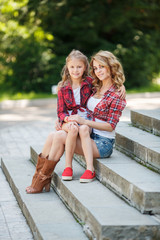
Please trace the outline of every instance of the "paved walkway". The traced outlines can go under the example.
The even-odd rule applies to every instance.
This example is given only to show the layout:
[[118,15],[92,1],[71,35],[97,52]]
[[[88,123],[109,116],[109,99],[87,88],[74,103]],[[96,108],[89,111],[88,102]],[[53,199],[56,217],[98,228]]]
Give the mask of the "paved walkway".
[[[29,135],[28,130],[31,129],[33,130],[38,127],[41,128],[42,122],[44,127],[45,123],[47,128],[49,125],[51,130],[54,129],[54,124],[56,113],[55,102],[52,107],[48,106],[40,108],[35,106],[25,108],[13,109],[0,109],[0,159],[5,157],[10,156],[12,161],[12,156],[16,154],[20,157],[26,157],[28,160],[30,156],[30,148],[29,150],[30,143],[34,141],[31,134],[30,138]],[[33,239],[33,237],[29,227],[22,213],[6,179],[0,167],[0,240],[29,240]],[[45,136],[43,136],[44,140],[48,133],[47,131]],[[21,147],[19,147],[18,143],[21,143]]]
[[[33,136],[38,133],[44,141],[48,134],[48,131],[54,130],[54,122],[56,118],[56,99],[51,100],[37,101],[27,101],[27,105],[24,106],[21,101],[8,103],[8,105],[0,104],[0,157],[4,158],[9,157],[12,161],[12,156],[23,157],[29,160],[30,154],[29,149],[30,145],[35,144]],[[18,206],[18,204],[2,172],[0,167],[0,212],[0,240],[29,240],[33,239],[32,234]],[[151,94],[127,95],[128,102],[127,107],[122,116],[121,121],[130,121],[130,109],[145,109],[149,110],[154,109],[160,109],[160,93],[155,93]],[[42,128],[46,128],[46,135],[42,136],[40,129]],[[43,145],[43,143],[35,143],[38,144]]]

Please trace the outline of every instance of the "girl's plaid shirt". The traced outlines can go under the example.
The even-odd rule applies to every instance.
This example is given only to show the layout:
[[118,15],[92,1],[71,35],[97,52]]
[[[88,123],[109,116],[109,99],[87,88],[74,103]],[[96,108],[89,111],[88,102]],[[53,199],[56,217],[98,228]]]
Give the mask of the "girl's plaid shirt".
[[90,96],[91,96],[92,92],[92,78],[88,77],[86,77],[86,79],[82,81],[81,85],[80,94],[80,105],[76,105],[72,88],[70,84],[66,85],[68,86],[60,87],[62,88],[58,91],[57,108],[57,114],[59,119],[61,123],[62,124],[66,116],[69,116],[69,114],[68,110],[72,110],[72,114],[77,114],[77,110],[80,109],[81,111],[85,111],[81,108],[86,108],[87,101]]
[[[119,97],[119,93],[114,85],[112,85],[109,90],[105,92],[104,96],[100,102],[97,105],[94,110],[94,112],[90,111],[87,107],[87,116],[91,118],[93,120],[95,120],[95,118],[105,121],[111,125],[113,129],[114,130],[116,126],[119,121],[119,119],[122,114],[122,112],[126,105],[126,100],[122,99]],[[95,90],[91,96],[93,96],[94,95],[96,91]]]

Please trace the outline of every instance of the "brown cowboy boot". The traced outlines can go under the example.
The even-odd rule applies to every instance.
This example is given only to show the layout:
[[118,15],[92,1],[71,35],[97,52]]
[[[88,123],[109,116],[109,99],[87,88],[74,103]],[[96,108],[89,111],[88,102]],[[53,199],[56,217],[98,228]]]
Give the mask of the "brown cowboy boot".
[[48,192],[50,191],[50,186],[52,175],[51,175],[55,167],[58,162],[59,161],[55,162],[57,161],[47,160],[49,159],[45,158],[45,162],[42,169],[40,171],[37,178],[36,179],[32,187],[27,190],[27,193],[33,194],[36,193],[41,193],[43,190],[44,187],[47,193]]
[[37,177],[39,172],[42,168],[44,164],[45,160],[45,159],[46,158],[42,157],[42,153],[41,152],[38,156],[37,165],[36,166],[36,170],[33,176],[31,185],[26,188],[26,192],[27,190],[28,189],[33,186],[34,183]]

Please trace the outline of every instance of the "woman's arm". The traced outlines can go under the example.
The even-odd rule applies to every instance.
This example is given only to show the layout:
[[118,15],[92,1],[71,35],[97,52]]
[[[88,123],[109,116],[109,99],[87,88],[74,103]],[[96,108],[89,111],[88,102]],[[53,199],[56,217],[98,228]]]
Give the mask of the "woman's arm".
[[68,117],[68,121],[75,121],[81,125],[83,125],[81,124],[87,125],[92,128],[94,128],[100,130],[112,132],[113,130],[112,126],[109,123],[105,122],[104,123],[92,121],[92,120],[85,119],[81,117],[78,115],[70,115],[72,116]]

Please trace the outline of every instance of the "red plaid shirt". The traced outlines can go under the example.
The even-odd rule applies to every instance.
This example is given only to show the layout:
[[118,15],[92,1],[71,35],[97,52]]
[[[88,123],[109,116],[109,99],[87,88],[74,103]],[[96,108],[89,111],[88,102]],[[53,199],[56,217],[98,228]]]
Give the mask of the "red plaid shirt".
[[[97,105],[94,110],[94,112],[91,111],[87,108],[88,117],[91,117],[92,121],[93,120],[96,118],[105,121],[111,125],[113,129],[114,130],[117,124],[122,113],[122,110],[125,108],[126,104],[126,100],[120,98],[116,88],[114,85],[112,85],[109,90],[106,91],[103,98],[102,99]],[[96,91],[91,95],[92,96],[94,95]]]
[[80,105],[76,105],[72,88],[70,84],[61,88],[58,92],[57,107],[57,111],[58,117],[61,123],[63,123],[65,117],[68,116],[69,116],[69,114],[68,110],[72,110],[72,114],[77,114],[77,110],[82,108],[86,108],[87,101],[90,96],[92,93],[92,78],[88,77],[81,83],[80,96]]

